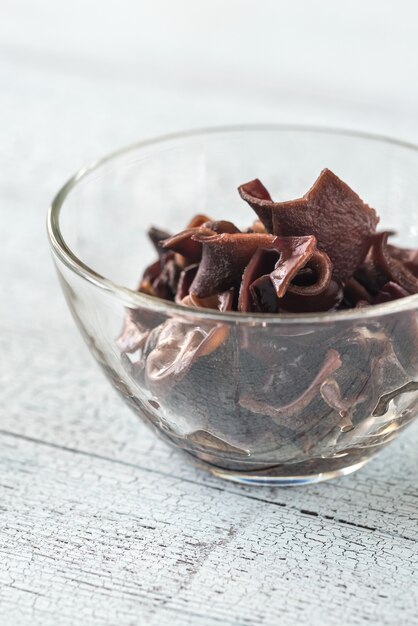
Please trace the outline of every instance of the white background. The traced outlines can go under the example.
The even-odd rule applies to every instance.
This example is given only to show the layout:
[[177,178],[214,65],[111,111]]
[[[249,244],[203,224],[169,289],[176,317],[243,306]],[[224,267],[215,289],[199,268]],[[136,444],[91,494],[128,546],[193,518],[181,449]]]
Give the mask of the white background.
[[[7,281],[0,284],[0,293],[9,298],[15,277],[37,280],[40,289],[32,296],[41,307],[50,278],[44,231],[44,212],[57,189],[77,168],[99,156],[137,140],[172,131],[221,124],[253,122],[307,123],[352,128],[386,134],[418,143],[418,5],[412,0],[352,0],[346,3],[325,0],[210,0],[71,0],[0,0],[0,215],[3,231],[3,274]],[[22,269],[18,249],[30,246],[35,263]]]

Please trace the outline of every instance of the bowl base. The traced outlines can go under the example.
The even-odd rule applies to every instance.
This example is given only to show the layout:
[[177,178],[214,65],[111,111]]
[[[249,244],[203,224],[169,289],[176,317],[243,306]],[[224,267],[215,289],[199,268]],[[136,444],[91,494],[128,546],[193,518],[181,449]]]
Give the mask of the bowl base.
[[353,464],[333,469],[327,471],[315,472],[303,471],[303,464],[288,465],[286,466],[280,465],[274,466],[260,470],[237,470],[225,469],[207,462],[194,458],[195,465],[217,477],[237,483],[254,486],[273,486],[291,487],[300,486],[322,482],[350,474],[362,468],[373,457],[370,457]]

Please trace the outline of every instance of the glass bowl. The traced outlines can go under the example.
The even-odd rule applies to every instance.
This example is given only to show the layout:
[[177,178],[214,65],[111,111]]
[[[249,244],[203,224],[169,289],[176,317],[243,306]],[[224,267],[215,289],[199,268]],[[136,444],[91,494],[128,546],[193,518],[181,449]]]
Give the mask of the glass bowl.
[[48,219],[49,238],[61,285],[70,310],[90,350],[117,391],[141,420],[154,429],[166,442],[187,453],[188,458],[218,476],[243,483],[278,485],[293,485],[319,481],[347,474],[363,466],[417,416],[418,408],[418,295],[366,308],[320,314],[278,315],[227,313],[204,309],[195,310],[139,293],[135,290],[144,268],[156,258],[146,233],[151,224],[173,232],[183,229],[192,215],[205,212],[213,219],[229,219],[244,228],[254,219],[250,208],[238,197],[237,186],[258,176],[278,200],[302,196],[325,166],[331,169],[379,212],[381,228],[397,230],[397,244],[416,248],[418,228],[418,149],[414,146],[381,137],[329,129],[268,126],[247,126],[194,131],[139,143],[103,159],[80,171],[61,189],[52,204]]

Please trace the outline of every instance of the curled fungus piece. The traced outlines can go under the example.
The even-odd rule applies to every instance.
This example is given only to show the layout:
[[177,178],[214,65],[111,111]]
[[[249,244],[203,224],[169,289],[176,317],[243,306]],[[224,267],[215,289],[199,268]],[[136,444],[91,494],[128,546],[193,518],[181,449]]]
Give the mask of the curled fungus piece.
[[149,328],[145,327],[134,319],[134,314],[130,309],[126,313],[123,328],[121,333],[116,341],[118,348],[121,353],[133,353],[143,346],[149,333]]
[[[188,307],[198,308],[207,308],[216,309],[222,312],[231,311],[233,307],[234,297],[234,289],[204,298],[199,298],[192,294],[187,295],[181,303]],[[229,327],[225,324],[217,324],[209,330],[206,338],[196,357],[206,356],[214,351],[225,342],[229,334]]]
[[[277,297],[273,285],[270,280],[269,275],[280,257],[276,248],[257,248],[244,271],[239,292],[238,310],[244,312],[250,312],[255,310],[259,310],[262,305],[264,310],[270,312],[277,312]],[[254,292],[255,287],[254,283],[262,277],[266,278],[263,282],[264,289],[262,288],[266,295],[266,299],[265,303],[258,306],[254,301],[258,294]]]
[[391,257],[398,260],[402,262],[409,271],[416,277],[418,277],[418,250],[414,249],[407,249],[388,244],[387,249]]
[[239,401],[240,405],[257,414],[262,414],[271,417],[275,422],[285,426],[291,427],[292,423],[315,398],[321,386],[341,365],[341,360],[338,354],[334,349],[330,349],[327,353],[321,367],[311,382],[308,382],[303,393],[289,403],[283,405],[270,403],[264,401],[260,401],[249,395],[242,395]]
[[[188,294],[183,301],[183,304],[196,308],[204,308],[217,309],[222,312],[232,310],[234,297],[234,291],[232,288],[231,290],[209,296],[205,298],[201,298],[191,293]],[[184,302],[186,298],[187,302]]]
[[157,326],[164,322],[165,316],[161,314],[157,314],[147,309],[132,309],[130,308],[126,310],[122,331],[116,341],[118,347],[121,353],[133,353],[142,348],[147,340],[150,333]]
[[318,248],[330,257],[333,267],[333,275],[342,281],[350,277],[365,258],[370,245],[370,237],[375,231],[378,220],[375,211],[362,201],[360,197],[346,184],[328,169],[324,169],[309,191],[301,198],[284,202],[273,202],[269,193],[258,179],[254,180],[239,187],[240,196],[248,202],[265,226],[268,232],[282,236],[302,236],[315,235]]
[[344,287],[344,302],[348,308],[355,307],[358,302],[366,302],[366,304],[371,304],[373,300],[372,295],[368,291],[359,281],[352,277],[346,283]]
[[205,222],[202,226],[218,234],[225,233],[233,234],[234,233],[239,233],[240,231],[232,222],[225,220],[220,220],[216,221],[209,221]]
[[190,287],[193,281],[198,269],[198,264],[192,264],[182,270],[181,274],[180,274],[176,292],[175,301],[178,303],[182,303],[183,300],[188,296]]
[[192,235],[200,230],[203,224],[210,222],[210,218],[203,214],[196,214],[189,222],[184,230],[172,236],[161,237],[158,243],[159,248],[165,251],[172,251],[186,259],[186,265],[199,262],[201,257],[201,247],[191,240]]
[[258,178],[242,185],[238,189],[239,193],[242,199],[246,201],[256,213],[260,222],[264,225],[266,232],[273,233],[272,203],[274,204],[268,191]]
[[143,277],[138,287],[139,292],[172,301],[174,300],[181,269],[176,262],[174,253],[166,253],[160,256],[159,260],[147,267],[144,272]]
[[170,387],[181,380],[188,372],[193,362],[205,348],[205,343],[208,338],[209,332],[201,328],[190,326],[181,321],[170,319],[155,330],[156,336],[154,340],[155,346],[148,354],[145,367],[145,378],[152,387],[164,383],[165,387]]
[[160,242],[161,248],[171,250],[185,258],[187,263],[197,263],[201,260],[202,254],[202,239],[206,237],[210,237],[215,234],[227,233],[231,234],[240,232],[238,228],[231,222],[225,220],[217,221],[212,221],[208,219],[204,222],[201,221],[205,216],[198,215],[193,219],[185,230]]
[[299,284],[296,280],[298,276],[295,277],[295,282],[288,285],[288,291],[294,294],[305,296],[318,296],[327,289],[331,281],[332,273],[332,266],[328,255],[323,252],[316,250],[308,260],[304,268],[306,270],[311,270],[311,272],[301,273]]
[[338,309],[343,299],[344,295],[341,283],[337,280],[332,279],[322,291],[313,295],[306,294],[302,291],[298,292],[294,292],[290,288],[283,298],[279,301],[279,312],[288,313],[309,313],[333,311]]
[[371,375],[368,381],[368,397],[373,401],[372,412],[373,416],[383,415],[388,409],[389,402],[404,393],[418,388],[418,382],[411,379],[400,362],[394,348],[392,341],[388,339],[383,346],[381,354],[373,358],[370,365],[370,371]]
[[148,235],[153,245],[159,256],[163,255],[165,252],[160,244],[164,240],[172,236],[168,232],[162,229],[155,227],[151,227],[148,231]]
[[391,251],[387,244],[389,233],[385,232],[374,235],[370,253],[370,259],[376,271],[377,275],[383,277],[388,282],[396,283],[409,294],[413,294],[418,293],[418,278],[413,274],[399,257],[392,256]]
[[170,250],[186,258],[189,264],[197,263],[201,260],[202,252],[202,246],[200,241],[196,240],[193,236],[198,233],[203,234],[212,235],[213,231],[203,226],[199,226],[195,227],[190,227],[171,237],[162,241],[161,244],[162,248],[166,250]]
[[408,292],[399,285],[393,282],[389,281],[381,289],[374,300],[373,304],[379,304],[392,301],[408,296]]
[[328,405],[339,413],[340,418],[339,425],[342,432],[347,432],[353,429],[352,413],[354,402],[351,398],[344,398],[339,385],[337,381],[332,378],[328,378],[321,384],[320,389],[321,396]]
[[187,228],[193,228],[201,226],[206,223],[211,221],[209,217],[207,215],[203,214],[196,214],[189,222],[187,226]]
[[150,295],[157,296],[153,287],[154,281],[159,277],[164,266],[164,257],[163,257],[146,267],[143,274],[142,278],[138,286],[138,291],[145,294]]
[[195,278],[190,288],[190,292],[199,297],[204,297],[231,289],[239,287],[244,269],[258,247],[268,247],[275,238],[270,234],[227,233],[208,235],[204,234],[193,235],[194,239],[202,244],[202,258]]
[[[227,324],[205,325],[198,326],[174,319],[170,319],[155,330],[156,337],[153,343],[153,348],[147,356],[145,373],[149,383],[154,387],[160,383],[169,388],[176,383],[181,381],[197,359],[208,356],[227,341],[229,333],[229,328]],[[222,311],[231,310],[234,297],[233,290],[204,299],[186,295],[190,300],[186,304],[195,308],[213,308]]]
[[[279,259],[270,275],[271,281],[275,289],[278,298],[283,297],[287,290],[291,288],[291,282],[296,276],[299,270],[303,268],[311,259],[315,252],[316,244],[316,239],[312,236],[306,237],[276,237],[272,242],[271,247],[278,251],[280,255]],[[292,287],[296,288],[296,285]]]
[[[418,274],[414,259],[413,251],[398,248],[387,243],[390,232],[385,231],[374,235],[371,239],[371,245],[365,260],[356,270],[354,278],[359,283],[368,291],[371,297],[371,303],[376,303],[375,300],[381,301],[380,292],[389,283],[395,284],[407,295],[418,293]],[[388,301],[388,292],[382,301]],[[391,293],[395,294],[394,288],[390,287]],[[393,297],[389,299],[397,299]]]
[[411,389],[418,379],[418,371],[416,367],[411,367],[410,360],[398,344],[398,337],[396,333],[392,335],[388,334],[389,329],[387,325],[373,322],[368,325],[359,325],[351,329],[349,334],[341,345],[340,353],[342,364],[340,380],[338,380],[339,373],[336,374],[336,379],[344,390],[344,398],[350,399],[351,411],[360,411],[364,414],[376,416],[384,414],[388,408],[389,401],[394,399]]
[[244,271],[240,291],[238,311],[255,311],[272,313],[305,311],[309,312],[336,309],[342,299],[342,289],[338,281],[331,280],[332,274],[331,264],[327,255],[316,250],[316,242],[314,237],[276,237],[267,248],[258,248]]

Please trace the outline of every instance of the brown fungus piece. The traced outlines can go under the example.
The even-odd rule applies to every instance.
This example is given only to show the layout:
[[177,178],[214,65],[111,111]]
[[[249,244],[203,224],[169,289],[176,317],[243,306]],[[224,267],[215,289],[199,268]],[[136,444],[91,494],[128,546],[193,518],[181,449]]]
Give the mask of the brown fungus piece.
[[185,297],[187,297],[189,293],[190,286],[192,283],[197,272],[198,264],[192,264],[185,268],[181,273],[178,280],[176,294],[175,299],[176,303],[181,303]]
[[329,349],[319,370],[311,382],[307,384],[306,388],[297,398],[286,404],[282,405],[269,403],[265,401],[261,401],[248,394],[243,394],[239,400],[240,405],[257,414],[262,414],[271,417],[276,423],[293,428],[303,428],[304,424],[299,422],[299,416],[302,412],[315,398],[323,382],[337,370],[341,365],[341,360],[338,354],[334,349]]
[[151,388],[162,383],[168,388],[183,379],[189,370],[198,353],[208,336],[209,332],[197,327],[188,325],[180,320],[170,319],[153,331],[156,335],[154,339],[155,345],[147,356],[145,368],[145,375]]
[[406,266],[403,261],[391,255],[387,242],[389,233],[385,232],[374,235],[370,253],[370,259],[379,276],[386,278],[386,282],[392,282],[397,284],[409,294],[413,294],[418,293],[418,279]]
[[[277,312],[277,296],[269,275],[278,261],[279,257],[278,249],[258,248],[253,255],[243,273],[239,295],[238,306],[238,310],[242,312],[260,311],[273,312]],[[263,284],[268,304],[263,306],[262,302],[259,303],[258,294],[253,292],[258,287],[254,287],[254,283],[262,277],[266,279]]]
[[364,302],[371,304],[373,299],[372,296],[365,287],[359,281],[352,277],[346,283],[344,287],[344,302],[348,308],[352,308],[356,306],[358,302]]
[[263,275],[257,279],[250,285],[249,289],[252,301],[252,311],[274,314],[279,312],[279,301],[271,281],[269,275]]
[[175,254],[165,252],[157,261],[148,266],[145,270],[142,278],[137,289],[139,292],[168,300],[173,301],[176,293],[178,280],[180,275],[181,269],[176,262]]
[[[302,276],[295,275],[294,281],[289,284],[287,292],[308,297],[318,296],[327,289],[331,281],[332,273],[332,266],[328,255],[319,251],[317,249],[307,261],[303,269],[312,271],[304,274],[301,272]],[[304,285],[303,277],[309,278]],[[296,281],[299,277],[299,283]]]
[[318,248],[328,254],[332,263],[334,276],[342,281],[350,277],[365,258],[370,244],[369,237],[375,230],[378,220],[375,211],[362,201],[360,197],[347,185],[328,169],[324,169],[309,191],[301,198],[284,202],[274,202],[265,188],[257,179],[239,187],[240,196],[249,203],[266,227],[268,231],[281,236],[302,236],[315,235]]
[[205,298],[199,298],[194,295],[189,293],[188,295],[184,297],[181,303],[185,306],[193,308],[199,308],[218,309],[218,294],[211,295]]
[[[197,359],[208,356],[224,343],[227,339],[229,334],[229,327],[225,324],[210,325],[206,328],[204,324],[200,326],[192,325],[177,319],[169,319],[155,330],[156,336],[153,348],[147,356],[145,373],[149,383],[153,386],[162,383],[168,388],[182,380]],[[231,290],[205,299],[201,299],[191,296],[186,296],[184,304],[196,308],[211,308],[223,311],[231,310],[235,292]]]
[[158,245],[165,251],[170,250],[183,257],[186,262],[185,265],[199,262],[201,257],[201,247],[191,240],[191,236],[196,232],[198,232],[205,223],[209,223],[211,220],[207,215],[201,214],[196,214],[189,222],[184,230],[172,236],[168,235],[161,238]]
[[225,233],[233,234],[234,233],[239,233],[240,231],[232,222],[225,220],[220,220],[218,221],[209,221],[205,222],[202,226],[209,229],[218,234]]
[[393,282],[389,282],[384,285],[372,303],[379,304],[396,300],[408,296],[408,292],[399,285]]
[[228,291],[212,295],[204,298],[200,298],[191,293],[184,297],[181,303],[185,306],[196,308],[202,308],[217,309],[222,312],[233,310],[234,294],[234,288]]
[[170,253],[160,257],[161,268],[161,272],[153,282],[152,287],[154,296],[168,300],[173,301],[176,293],[178,280],[181,272],[181,269],[176,262],[175,255]]
[[135,352],[143,346],[149,334],[150,330],[135,320],[135,312],[128,309],[126,313],[122,331],[116,342],[119,350],[123,353],[131,353]]
[[202,244],[202,258],[195,278],[189,291],[199,297],[204,297],[230,289],[239,287],[244,269],[258,247],[268,247],[275,238],[270,234],[227,233],[210,235],[200,234],[193,235],[194,239]]
[[144,308],[132,309],[128,308],[126,311],[123,327],[120,335],[117,340],[117,345],[121,353],[132,353],[143,347],[151,331],[164,322],[166,316]]
[[278,298],[283,297],[286,292],[291,286],[291,282],[296,276],[299,270],[306,266],[315,251],[316,245],[316,239],[311,235],[306,237],[275,237],[271,245],[276,250],[280,253],[280,257],[273,270],[270,274],[270,278],[276,292]]
[[160,259],[151,264],[147,266],[143,273],[143,275],[137,289],[139,292],[154,296],[156,295],[154,291],[153,286],[154,281],[158,278],[161,273],[164,263],[164,258],[162,261],[160,257]]
[[[161,248],[171,250],[183,256],[186,260],[187,264],[196,263],[200,262],[202,254],[202,242],[194,236],[197,235],[204,237],[209,237],[214,234],[229,233],[240,233],[239,229],[231,222],[223,220],[217,221],[206,220],[204,223],[200,221],[205,217],[199,215],[193,219],[185,230],[161,242]],[[197,224],[191,227],[190,224]]]
[[[196,308],[207,308],[216,309],[222,312],[233,310],[234,296],[234,289],[210,296],[206,298],[199,298],[191,293],[185,297],[181,303],[185,306]],[[229,333],[229,329],[227,325],[223,324],[218,324],[209,330],[207,337],[199,348],[196,357],[207,356],[227,340]]]
[[[210,432],[205,430],[198,430],[187,434],[185,438],[186,442],[192,444],[192,450],[200,449],[203,453],[207,454],[208,452],[225,454],[232,455],[230,454],[246,457],[250,456],[250,450],[239,448],[218,437]],[[184,439],[181,443],[184,448]]]
[[271,243],[269,248],[261,248],[256,251],[246,268],[242,278],[238,308],[241,311],[253,311],[273,313],[281,312],[334,310],[342,300],[342,290],[338,281],[331,281],[332,270],[330,261],[327,255],[315,250],[315,237],[276,237]]
[[389,402],[402,394],[418,388],[418,382],[412,379],[401,364],[395,351],[391,340],[387,339],[381,354],[373,359],[370,366],[371,374],[368,384],[368,397],[373,400],[372,415],[376,416],[383,415],[388,409]]
[[272,207],[273,201],[268,191],[264,186],[259,179],[255,179],[237,188],[242,199],[246,201],[256,213],[259,219],[268,233],[273,233]]
[[396,343],[396,337],[389,337],[387,328],[382,324],[371,323],[367,326],[358,326],[353,328],[340,347],[340,356],[342,360],[341,380],[338,371],[335,377],[344,390],[344,397],[352,399],[351,412],[358,411],[365,415],[383,415],[387,409],[389,401],[410,390],[418,377],[418,372],[413,373],[402,361],[403,354],[398,354]]
[[418,250],[401,248],[390,244],[388,244],[387,249],[391,257],[398,260],[402,262],[407,269],[416,277],[418,278]]
[[201,226],[206,223],[211,221],[211,218],[204,214],[196,214],[189,222],[187,225],[187,228],[193,228]]
[[312,295],[303,293],[303,291],[297,292],[293,292],[290,288],[283,298],[279,301],[279,312],[286,313],[312,313],[319,312],[334,311],[338,309],[343,299],[343,289],[341,283],[337,280],[331,279],[327,286],[319,293]]
[[165,252],[161,245],[160,245],[162,241],[172,236],[166,231],[156,227],[151,227],[148,231],[148,235],[157,252],[159,256],[163,255]]
[[234,303],[235,297],[235,290],[231,288],[231,290],[218,294],[218,300],[219,302],[218,307],[221,312],[232,311]]
[[189,264],[199,263],[202,255],[202,244],[192,236],[199,233],[209,235],[213,234],[213,231],[202,226],[197,227],[190,227],[161,242],[162,249],[171,250],[178,254],[182,255],[186,259]]
[[328,378],[320,385],[320,393],[325,402],[333,409],[337,411],[340,417],[338,424],[342,432],[347,432],[353,429],[353,417],[352,413],[355,402],[353,399],[343,397],[340,387],[337,381],[332,378]]

